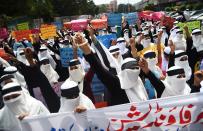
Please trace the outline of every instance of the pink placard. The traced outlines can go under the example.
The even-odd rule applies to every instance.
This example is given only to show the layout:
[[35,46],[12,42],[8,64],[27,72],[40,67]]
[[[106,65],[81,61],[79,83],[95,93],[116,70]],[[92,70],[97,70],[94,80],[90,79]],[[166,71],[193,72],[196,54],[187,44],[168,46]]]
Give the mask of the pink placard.
[[8,33],[6,28],[0,28],[0,39],[4,39],[8,37]]
[[88,20],[72,20],[71,23],[71,29],[74,31],[82,31],[87,28],[88,24]]

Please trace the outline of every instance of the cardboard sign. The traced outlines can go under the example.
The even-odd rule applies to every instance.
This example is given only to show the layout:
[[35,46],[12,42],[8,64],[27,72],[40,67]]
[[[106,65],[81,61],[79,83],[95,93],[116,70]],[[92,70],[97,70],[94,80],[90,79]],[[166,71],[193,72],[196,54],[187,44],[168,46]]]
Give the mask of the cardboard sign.
[[[60,52],[61,62],[63,67],[68,67],[70,60],[74,59],[73,58],[73,48],[68,47],[66,48],[60,48]],[[78,50],[78,56],[81,57],[82,57],[82,51],[80,50]]]
[[107,48],[109,48],[111,45],[110,40],[113,39],[117,39],[117,38],[116,34],[111,34],[107,35],[97,36],[97,39]]
[[182,31],[183,29],[183,28],[186,24],[188,26],[190,34],[194,28],[195,30],[196,28],[201,30],[201,22],[199,21],[190,21],[188,22],[183,22],[185,23],[180,22],[176,25],[178,25]]
[[93,20],[90,22],[92,27],[95,29],[100,29],[107,28],[107,19],[97,19]]
[[125,19],[126,19],[129,25],[135,25],[138,18],[138,16],[137,12],[132,13],[124,14]]
[[117,26],[121,26],[122,22],[122,14],[118,13],[118,14],[109,13],[111,14],[108,14],[108,25],[112,27]]
[[63,26],[61,22],[59,21],[55,22],[52,23],[56,26],[58,30],[62,29]]
[[8,37],[8,33],[6,28],[0,28],[0,39],[4,39]]
[[42,25],[40,29],[41,34],[41,38],[44,39],[55,38],[53,37],[57,36],[56,31],[56,26],[54,25]]
[[82,30],[87,29],[88,24],[88,20],[72,20],[71,23],[71,29],[74,31],[84,31]]
[[13,33],[13,37],[18,41],[23,39],[24,38],[29,39],[27,40],[31,40],[30,37],[31,33],[32,35],[31,30],[22,30],[20,31],[14,31]]
[[28,22],[24,22],[24,23],[17,24],[17,29],[20,30],[29,30],[29,23]]

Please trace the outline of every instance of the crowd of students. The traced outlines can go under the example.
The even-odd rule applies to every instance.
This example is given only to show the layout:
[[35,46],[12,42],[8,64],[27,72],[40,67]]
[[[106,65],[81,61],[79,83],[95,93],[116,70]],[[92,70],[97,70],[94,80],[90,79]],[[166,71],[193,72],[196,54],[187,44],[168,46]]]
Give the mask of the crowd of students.
[[[202,31],[199,29],[193,29],[191,35],[187,26],[182,31],[177,25],[178,21],[174,22],[174,25],[172,29],[162,26],[160,22],[144,21],[139,21],[133,26],[129,25],[127,21],[123,20],[122,25],[122,36],[117,39],[110,39],[111,45],[108,50],[101,42],[97,40],[96,36],[116,33],[109,28],[101,30],[95,30],[90,26],[83,32],[75,32],[65,29],[57,31],[58,36],[53,39],[42,40],[38,35],[34,36],[32,43],[26,39],[17,42],[10,34],[9,38],[1,41],[0,46],[5,52],[6,57],[0,59],[0,82],[1,86],[0,95],[0,129],[11,130],[20,130],[20,126],[19,122],[25,118],[38,115],[46,115],[51,113],[64,112],[75,112],[79,113],[88,110],[95,109],[95,100],[91,86],[94,74],[96,74],[100,81],[104,84],[107,89],[108,95],[108,106],[122,104],[132,102],[139,102],[154,99],[179,95],[186,95],[196,92],[200,92],[203,78],[202,64],[203,52],[203,42]],[[69,68],[62,67],[60,56],[60,48],[70,47],[73,48],[74,59],[69,62]],[[35,88],[39,88],[44,100],[44,101],[38,100],[34,91]],[[77,57],[77,51],[80,47],[85,57],[81,58]],[[55,91],[56,85],[61,81],[60,94]]]

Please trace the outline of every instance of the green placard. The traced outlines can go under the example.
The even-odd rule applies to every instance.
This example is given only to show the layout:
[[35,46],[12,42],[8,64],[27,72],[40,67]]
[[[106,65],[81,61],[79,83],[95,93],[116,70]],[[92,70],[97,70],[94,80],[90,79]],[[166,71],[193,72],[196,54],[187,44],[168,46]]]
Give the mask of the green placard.
[[24,22],[24,23],[17,24],[17,29],[20,30],[29,30],[29,23],[28,22]]
[[188,22],[183,22],[185,23],[179,22],[177,25],[181,28],[179,29],[183,30],[183,28],[186,24],[188,26],[190,34],[191,32],[192,34],[192,30],[196,28],[201,29],[201,22],[199,21],[190,21]]

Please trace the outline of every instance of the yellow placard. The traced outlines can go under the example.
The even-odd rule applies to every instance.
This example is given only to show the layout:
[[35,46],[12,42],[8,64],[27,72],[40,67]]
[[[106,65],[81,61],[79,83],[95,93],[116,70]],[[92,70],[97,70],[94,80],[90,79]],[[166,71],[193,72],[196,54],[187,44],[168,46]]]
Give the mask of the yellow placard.
[[47,39],[52,38],[56,36],[57,36],[56,31],[56,26],[52,25],[48,25],[50,26],[44,26],[40,28],[41,34],[42,35],[40,35],[42,39]]
[[[151,43],[149,47],[145,48],[141,51],[140,50],[137,54],[139,55],[137,56],[143,57],[145,53],[145,52],[149,51],[153,51],[158,55],[157,45],[152,43]],[[164,47],[163,43],[162,45],[161,43],[161,49],[163,52]]]

